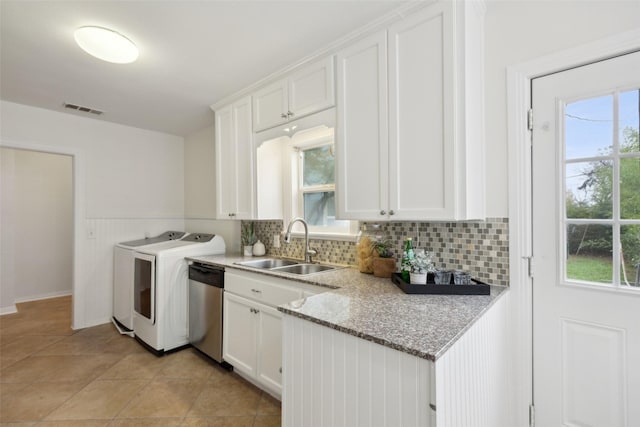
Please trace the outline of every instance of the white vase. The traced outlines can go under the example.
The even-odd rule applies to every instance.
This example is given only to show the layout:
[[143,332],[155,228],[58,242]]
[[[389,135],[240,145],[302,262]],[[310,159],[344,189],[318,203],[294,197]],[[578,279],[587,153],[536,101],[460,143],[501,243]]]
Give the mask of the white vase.
[[413,284],[426,284],[427,280],[427,273],[410,273],[410,283]]
[[248,246],[244,246],[244,256],[252,256],[253,254],[253,246],[251,245],[246,245]]
[[255,256],[261,256],[265,255],[266,251],[265,245],[259,240],[253,245],[253,247],[252,252],[254,257]]

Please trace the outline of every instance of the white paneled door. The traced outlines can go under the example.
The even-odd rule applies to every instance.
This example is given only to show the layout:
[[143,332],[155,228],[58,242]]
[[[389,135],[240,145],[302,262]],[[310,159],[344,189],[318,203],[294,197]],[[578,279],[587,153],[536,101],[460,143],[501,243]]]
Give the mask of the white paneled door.
[[640,51],[532,80],[533,117],[533,253],[535,261],[533,284],[533,345],[535,426],[623,427],[640,426],[640,221],[640,142],[638,136],[640,113]]

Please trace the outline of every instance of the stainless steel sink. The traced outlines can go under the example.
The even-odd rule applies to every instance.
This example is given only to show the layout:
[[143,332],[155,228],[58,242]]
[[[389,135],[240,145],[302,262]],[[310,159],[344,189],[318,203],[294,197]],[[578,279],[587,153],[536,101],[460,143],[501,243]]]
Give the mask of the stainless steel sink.
[[287,259],[273,258],[266,258],[268,259],[263,259],[236,263],[236,264],[248,267],[263,269],[272,269],[282,267],[295,265],[299,263],[299,261],[291,260]]
[[303,275],[311,274],[331,270],[335,270],[337,267],[327,265],[315,264],[308,264],[299,264],[282,267],[276,269],[273,271]]
[[270,270],[276,272],[287,273],[301,275],[305,275],[334,270],[342,267],[323,264],[303,263],[305,262],[290,259],[274,258],[266,258],[264,259],[240,262],[236,262],[237,265],[259,269]]

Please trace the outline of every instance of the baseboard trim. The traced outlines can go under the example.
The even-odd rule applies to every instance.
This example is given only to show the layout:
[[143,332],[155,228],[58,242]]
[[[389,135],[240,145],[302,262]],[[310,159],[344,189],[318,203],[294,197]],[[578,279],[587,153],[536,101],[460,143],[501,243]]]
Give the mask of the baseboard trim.
[[61,291],[44,294],[26,297],[21,298],[17,298],[14,300],[14,304],[29,302],[37,301],[41,300],[54,298],[74,295],[71,289],[69,290]]

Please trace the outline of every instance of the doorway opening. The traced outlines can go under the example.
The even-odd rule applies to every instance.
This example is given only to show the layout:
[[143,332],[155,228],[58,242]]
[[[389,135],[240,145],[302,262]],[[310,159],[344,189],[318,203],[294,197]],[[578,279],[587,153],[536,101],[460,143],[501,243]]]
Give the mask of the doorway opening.
[[2,234],[0,238],[2,244],[0,299],[2,305],[0,313],[4,314],[14,312],[16,303],[73,295],[74,291],[74,239],[75,233],[74,174],[75,158],[71,155],[3,146],[0,150],[1,172],[1,186],[0,197]]

